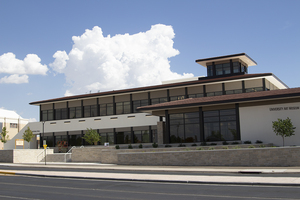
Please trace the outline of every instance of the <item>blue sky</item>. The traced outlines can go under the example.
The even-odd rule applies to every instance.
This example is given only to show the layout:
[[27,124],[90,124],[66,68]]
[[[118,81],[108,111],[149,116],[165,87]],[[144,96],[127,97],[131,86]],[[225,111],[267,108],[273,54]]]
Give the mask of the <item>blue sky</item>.
[[[10,62],[0,65],[0,83],[1,99],[0,107],[10,110],[14,110],[24,118],[32,118],[39,119],[39,110],[37,106],[29,106],[30,102],[53,98],[61,97],[67,94],[73,94],[102,91],[121,88],[112,84],[118,79],[116,75],[128,77],[119,83],[120,87],[133,87],[156,83],[159,79],[178,78],[192,75],[197,76],[206,75],[206,68],[195,63],[196,59],[239,53],[245,52],[259,64],[249,68],[249,73],[259,73],[272,72],[290,87],[300,87],[299,75],[300,71],[298,60],[300,53],[300,0],[253,0],[249,1],[237,0],[212,0],[208,1],[192,0],[154,0],[150,1],[116,0],[102,1],[64,0],[39,1],[28,0],[24,1],[0,0],[0,58],[6,59],[14,55],[26,70],[22,73],[17,69],[11,72]],[[85,57],[82,62],[77,62],[79,54],[73,54],[75,49],[82,47],[82,51],[95,42],[95,37],[101,36],[101,30],[108,47],[101,43],[96,45],[97,53]],[[112,70],[103,74],[96,70],[97,66],[107,67]],[[146,77],[147,69],[153,65],[153,77]],[[99,51],[107,56],[105,61],[98,61]],[[126,50],[122,51],[115,48],[115,44],[122,44]],[[121,54],[127,58],[122,60],[115,59]],[[144,43],[151,44],[150,49],[145,49]],[[57,52],[57,60],[52,56]],[[58,61],[67,61],[66,65]],[[78,36],[75,43],[73,36]],[[85,37],[91,40],[86,42]],[[92,74],[83,72],[92,71]],[[136,61],[134,55],[139,58]]]

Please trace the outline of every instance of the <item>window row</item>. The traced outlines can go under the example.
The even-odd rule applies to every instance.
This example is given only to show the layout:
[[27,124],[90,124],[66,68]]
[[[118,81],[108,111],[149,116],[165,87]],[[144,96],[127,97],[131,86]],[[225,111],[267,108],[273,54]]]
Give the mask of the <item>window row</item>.
[[18,128],[18,124],[16,123],[10,123],[10,128]]
[[203,114],[203,136],[201,137],[201,124],[199,114],[199,112],[188,113],[174,114],[170,114],[169,117],[170,143],[180,143],[184,142],[187,143],[200,142],[201,140],[200,138],[204,138],[205,141],[223,141],[238,140],[239,138],[236,127],[237,123],[236,114],[236,109],[226,109],[228,110],[204,111]]
[[[233,72],[231,73],[231,70],[230,63],[216,64],[214,66],[212,65],[208,65],[207,68],[207,76],[214,76],[214,71],[216,76],[230,74],[243,73],[248,73],[247,70],[247,66],[244,65],[239,62],[233,62],[232,64],[232,68]],[[215,66],[215,70],[214,68]]]
[[[115,114],[118,115],[123,114],[127,114],[131,113],[131,104],[129,100],[125,102],[119,102],[115,103],[115,109],[113,103],[101,104],[99,106],[99,111],[97,105],[81,106],[76,107],[64,108],[52,110],[45,110],[41,111],[41,121],[59,120],[66,119],[71,118],[69,119],[86,117],[107,116],[114,115],[114,108],[115,110]],[[132,112],[137,114],[137,108],[140,107],[149,105],[149,99],[140,100],[132,101]],[[167,102],[167,98],[157,98],[151,99],[150,104],[157,104]],[[263,91],[263,87],[256,87],[254,88],[246,88],[245,91],[246,93],[251,92]],[[214,92],[206,92],[206,96],[216,96],[223,95],[223,92],[224,91],[216,91]],[[238,94],[244,91],[241,89],[237,89],[235,90],[226,90],[224,93],[227,94]],[[199,93],[197,94],[192,94],[188,95],[188,98],[197,98],[205,96],[204,93]],[[185,97],[183,94],[178,96],[174,96],[170,97],[170,100],[173,101],[184,99]]]
[[[112,132],[103,133],[99,133],[101,137],[100,145],[101,144],[102,145],[107,142],[110,144],[114,144],[116,141],[116,144],[123,144],[144,143],[151,143],[156,142],[157,144],[157,130],[155,129],[148,130],[150,129],[146,130],[142,130],[130,131],[115,132],[115,134]],[[46,142],[47,146],[52,147],[56,147],[58,148],[58,152],[66,152],[70,146],[75,146],[88,145],[84,142],[81,134],[73,135],[68,135],[66,134],[64,135],[45,136],[41,138],[41,141],[46,140]]]

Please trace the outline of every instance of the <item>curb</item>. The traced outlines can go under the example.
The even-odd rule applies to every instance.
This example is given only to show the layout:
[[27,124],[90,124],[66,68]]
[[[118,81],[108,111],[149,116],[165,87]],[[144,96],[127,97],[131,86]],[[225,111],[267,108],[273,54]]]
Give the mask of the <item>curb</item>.
[[123,179],[117,178],[106,178],[90,177],[70,176],[66,176],[46,175],[32,174],[20,173],[6,172],[9,174],[25,176],[42,177],[56,178],[77,179],[99,180],[116,181],[128,181],[135,182],[164,183],[171,183],[192,184],[202,184],[223,185],[232,185],[261,186],[287,186],[300,187],[300,182],[299,184],[291,183],[270,183],[250,182],[221,182],[201,181],[191,181],[171,180],[160,180],[140,179],[133,179],[121,178]]
[[0,175],[1,174],[7,175],[6,174],[12,175],[16,175],[16,173],[14,172],[6,172],[0,171]]

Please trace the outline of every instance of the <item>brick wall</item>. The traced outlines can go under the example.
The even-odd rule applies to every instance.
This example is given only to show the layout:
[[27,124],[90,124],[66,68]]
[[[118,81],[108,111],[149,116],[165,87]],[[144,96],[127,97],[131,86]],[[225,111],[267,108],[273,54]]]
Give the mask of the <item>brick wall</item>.
[[300,147],[280,147],[276,148],[271,147],[267,148],[235,149],[213,150],[202,150],[180,151],[158,152],[149,152],[121,153],[117,154],[118,158],[118,164],[123,165],[131,165],[174,166],[300,166]]

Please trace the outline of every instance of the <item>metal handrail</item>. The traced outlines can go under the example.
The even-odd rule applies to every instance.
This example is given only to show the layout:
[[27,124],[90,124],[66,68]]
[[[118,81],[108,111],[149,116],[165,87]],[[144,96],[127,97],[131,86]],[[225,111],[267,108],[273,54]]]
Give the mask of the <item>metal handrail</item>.
[[[44,155],[44,152],[44,151],[40,152],[37,156],[37,162],[41,162],[39,161],[39,157],[40,155]],[[45,157],[46,156],[44,156],[44,157]]]
[[76,148],[76,146],[75,146],[71,147],[71,149],[66,153],[71,153],[73,148]]

